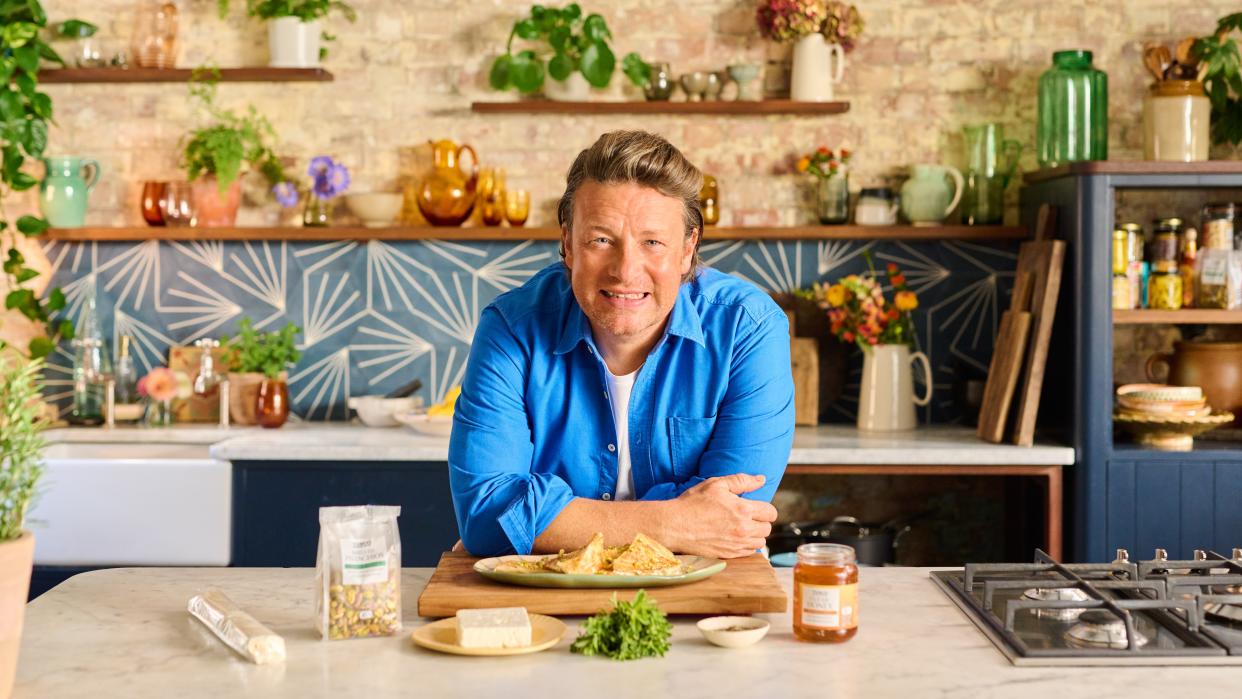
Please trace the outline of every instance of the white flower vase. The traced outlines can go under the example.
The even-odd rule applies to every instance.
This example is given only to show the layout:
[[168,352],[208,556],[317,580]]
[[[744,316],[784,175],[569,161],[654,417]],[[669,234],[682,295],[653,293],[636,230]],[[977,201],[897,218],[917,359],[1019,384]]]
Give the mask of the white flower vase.
[[270,66],[280,68],[317,68],[321,65],[319,59],[321,39],[321,30],[319,20],[304,22],[295,17],[281,17],[268,21],[269,32]]
[[[882,344],[873,346],[865,352],[863,373],[859,399],[858,428],[863,431],[891,431],[910,430],[916,427],[915,406],[927,406],[932,396],[932,379],[928,357],[922,352],[911,353],[908,346],[903,344]],[[926,389],[924,397],[913,396],[912,364],[916,360],[922,367]]]
[[835,84],[842,82],[845,65],[844,52],[839,44],[828,42],[822,34],[815,33],[803,37],[796,42],[793,51],[791,89],[791,99],[795,101],[816,102],[829,102],[835,99]]
[[588,101],[591,94],[591,85],[580,71],[573,71],[565,81],[554,80],[549,75],[545,80],[543,86],[544,95],[549,99],[555,101]]

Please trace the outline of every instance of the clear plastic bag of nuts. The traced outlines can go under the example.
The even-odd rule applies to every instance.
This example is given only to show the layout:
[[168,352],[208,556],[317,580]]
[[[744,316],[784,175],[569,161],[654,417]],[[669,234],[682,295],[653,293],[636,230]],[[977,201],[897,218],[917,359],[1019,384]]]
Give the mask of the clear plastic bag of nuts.
[[400,506],[320,507],[320,531],[316,571],[317,588],[316,607],[317,627],[323,639],[333,640],[393,635],[401,631],[401,553],[397,518],[400,512]]

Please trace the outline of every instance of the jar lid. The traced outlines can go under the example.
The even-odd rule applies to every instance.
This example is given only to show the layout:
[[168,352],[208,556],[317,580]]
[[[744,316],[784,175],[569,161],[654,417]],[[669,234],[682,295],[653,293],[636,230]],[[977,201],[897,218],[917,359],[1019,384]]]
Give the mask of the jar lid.
[[813,565],[843,565],[853,563],[855,559],[855,552],[853,547],[841,544],[819,543],[810,543],[797,546],[798,562]]
[[1153,270],[1158,273],[1173,273],[1177,272],[1177,262],[1173,260],[1164,259],[1154,261],[1153,266]]
[[1086,50],[1063,50],[1052,53],[1053,64],[1079,64],[1090,65],[1093,58],[1093,52]]
[[1128,222],[1121,225],[1120,228],[1128,232],[1133,232],[1142,233],[1143,227],[1140,223]]
[[862,197],[872,197],[884,199],[893,199],[893,192],[891,188],[885,187],[877,187],[875,188],[861,188],[859,196]]
[[1235,204],[1231,202],[1212,202],[1204,205],[1204,209],[1205,213],[1232,213],[1235,208]]

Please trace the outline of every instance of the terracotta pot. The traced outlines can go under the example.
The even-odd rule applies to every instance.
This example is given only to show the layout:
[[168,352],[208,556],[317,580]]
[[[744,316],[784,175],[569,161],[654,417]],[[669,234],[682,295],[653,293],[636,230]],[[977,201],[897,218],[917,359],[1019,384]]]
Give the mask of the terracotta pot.
[[255,406],[255,414],[258,424],[265,428],[279,428],[286,422],[289,412],[287,383],[282,380],[264,378],[258,387]]
[[0,697],[10,697],[14,685],[25,609],[33,565],[34,535],[24,530],[22,535],[14,540],[0,542]]
[[194,181],[192,185],[192,189],[197,225],[201,227],[235,227],[241,196],[241,185],[240,178],[233,181],[221,195],[218,180],[213,176],[207,176]]
[[[1214,411],[1231,411],[1237,416],[1242,416],[1242,342],[1197,342],[1179,341],[1174,343],[1174,353],[1156,353],[1147,360],[1146,373],[1150,381],[1182,386],[1196,386],[1201,387],[1209,404]],[[1157,376],[1156,368],[1163,363],[1168,367],[1167,380]],[[1239,424],[1236,418],[1233,424]]]
[[[253,425],[257,424],[255,409],[260,385],[264,379],[264,374],[257,372],[247,372],[243,373],[229,372],[228,377],[230,384],[230,417],[233,424],[240,425]],[[287,372],[282,372],[278,377],[280,381],[288,382]]]

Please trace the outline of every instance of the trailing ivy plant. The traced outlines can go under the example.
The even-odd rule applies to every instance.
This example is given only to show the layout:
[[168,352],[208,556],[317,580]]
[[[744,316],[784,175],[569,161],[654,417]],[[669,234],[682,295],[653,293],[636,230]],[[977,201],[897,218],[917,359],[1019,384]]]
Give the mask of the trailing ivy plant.
[[[493,62],[489,76],[490,85],[497,90],[516,88],[523,93],[534,93],[543,86],[545,71],[544,58],[533,49],[513,53],[514,38],[546,42],[552,53],[546,64],[546,73],[555,80],[562,81],[578,70],[591,85],[598,88],[607,87],[616,66],[616,59],[608,43],[613,37],[603,17],[595,12],[583,18],[581,7],[575,3],[562,9],[533,5],[528,16],[515,22],[508,39],[505,53]],[[649,82],[650,66],[635,52],[631,52],[622,60],[622,70],[636,86],[644,86]]]
[[[31,340],[25,351],[30,357],[39,358],[49,354],[61,339],[73,339],[73,323],[66,318],[53,326],[52,316],[65,308],[65,296],[59,288],[52,288],[43,299],[24,286],[40,275],[30,267],[18,248],[19,236],[37,237],[48,228],[47,221],[35,216],[25,215],[12,222],[4,206],[5,199],[10,193],[30,190],[38,181],[22,169],[28,158],[42,158],[48,142],[48,125],[53,119],[52,99],[38,89],[38,73],[41,60],[64,66],[64,61],[40,35],[49,22],[39,0],[0,0],[0,151],[4,155],[0,172],[0,238],[8,249],[1,265],[9,287],[4,308],[17,311],[41,327],[45,334]],[[60,24],[57,34],[72,36],[88,36],[94,32],[94,26],[74,19]]]
[[216,81],[220,72],[214,69],[196,69],[190,83],[190,92],[210,121],[208,126],[193,130],[183,139],[182,164],[190,180],[206,175],[216,176],[221,194],[240,176],[243,163],[257,169],[274,185],[287,180],[279,160],[269,144],[275,140],[275,132],[270,122],[251,105],[244,116],[216,105]]
[[[337,10],[351,23],[356,21],[356,11],[348,4],[339,0],[246,0],[246,11],[248,16],[266,20],[284,17],[295,17],[304,22],[325,18],[333,10]],[[227,16],[231,0],[217,0],[219,16],[222,20]],[[334,41],[336,37],[326,32],[321,32],[321,37],[324,42]],[[327,57],[327,47],[320,47],[319,56],[321,60]]]
[[1213,35],[1201,38],[1195,43],[1195,52],[1204,66],[1204,88],[1212,104],[1211,123],[1212,140],[1218,144],[1228,143],[1236,146],[1242,143],[1242,61],[1236,40],[1230,35],[1234,32],[1242,32],[1242,11],[1221,17]]
[[0,342],[0,542],[16,539],[21,535],[25,516],[35,495],[35,487],[43,471],[42,452],[45,445],[41,433],[46,424],[41,416],[39,396],[39,376],[44,364],[41,359],[27,359],[4,349],[4,343]]

